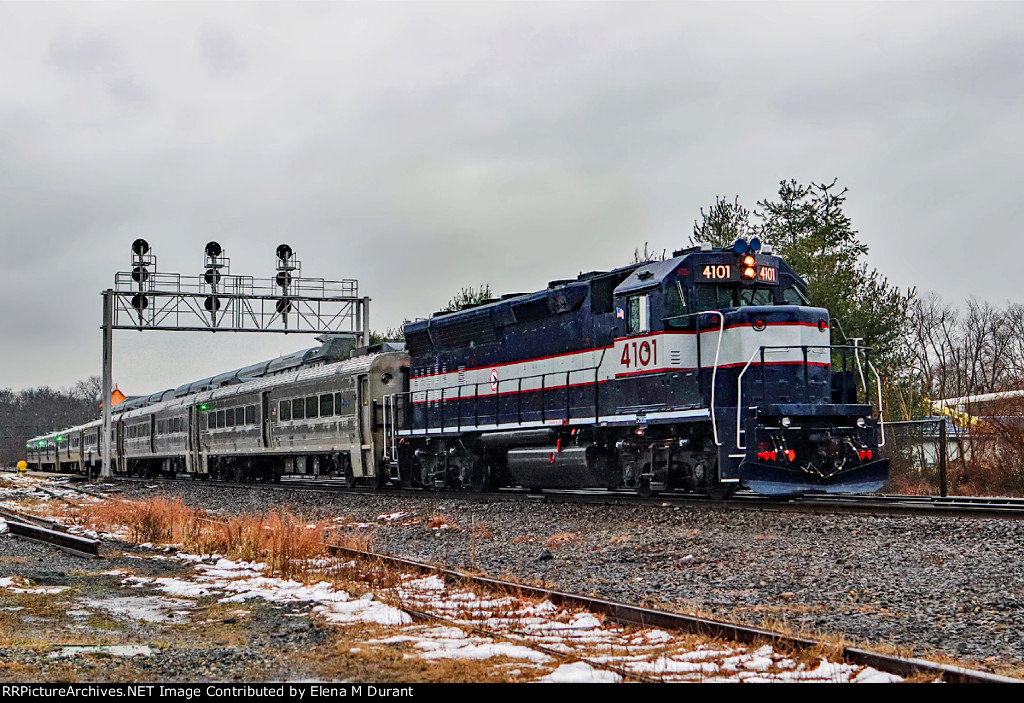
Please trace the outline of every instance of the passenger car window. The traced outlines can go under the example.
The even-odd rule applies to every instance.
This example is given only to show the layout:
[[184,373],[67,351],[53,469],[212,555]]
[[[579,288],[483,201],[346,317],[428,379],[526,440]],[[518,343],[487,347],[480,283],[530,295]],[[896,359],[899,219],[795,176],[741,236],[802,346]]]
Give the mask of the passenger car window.
[[304,398],[296,398],[292,402],[293,419],[300,420],[305,418],[304,407]]
[[245,407],[245,425],[256,425],[256,405],[250,405]]
[[320,396],[320,416],[323,417],[332,416],[334,413],[334,398],[332,394],[325,394]]
[[338,392],[334,394],[334,406],[336,414],[341,415],[342,413],[342,408],[344,407],[344,403],[342,399],[342,393]]
[[312,419],[318,417],[318,396],[310,396],[305,399],[306,415],[306,419]]
[[291,400],[282,400],[279,404],[279,414],[280,420],[285,421],[291,420]]

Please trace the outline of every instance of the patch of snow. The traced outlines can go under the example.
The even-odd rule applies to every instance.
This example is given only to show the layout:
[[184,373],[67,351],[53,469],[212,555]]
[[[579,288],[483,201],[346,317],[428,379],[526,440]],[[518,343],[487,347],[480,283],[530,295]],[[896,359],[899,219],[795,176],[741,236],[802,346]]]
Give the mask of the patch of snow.
[[116,617],[155,623],[163,623],[171,621],[184,621],[187,617],[189,608],[193,606],[193,602],[186,600],[154,597],[132,596],[101,599],[85,599],[80,601],[85,605],[94,609],[103,610]]
[[540,682],[557,683],[617,683],[622,681],[621,676],[613,672],[597,669],[584,662],[575,662],[567,664],[562,664],[551,673],[537,680]]
[[84,654],[103,654],[120,657],[152,656],[153,652],[150,647],[143,645],[98,645],[94,646],[64,646],[60,651],[49,654],[50,659],[66,658]]

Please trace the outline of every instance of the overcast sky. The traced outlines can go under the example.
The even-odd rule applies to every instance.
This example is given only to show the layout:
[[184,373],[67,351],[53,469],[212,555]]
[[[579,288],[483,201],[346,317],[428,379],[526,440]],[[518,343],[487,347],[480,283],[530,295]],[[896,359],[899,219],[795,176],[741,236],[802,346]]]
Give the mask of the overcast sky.
[[[1019,207],[1024,186],[1024,3],[715,3],[449,3],[166,3],[55,4],[0,2],[0,217],[3,345],[0,387],[65,386],[101,371],[101,291],[130,266],[130,241],[148,238],[164,272],[201,273],[203,244],[216,238],[232,259],[232,273],[270,276],[277,243],[290,242],[309,277],[358,278],[376,329],[438,310],[462,287],[488,282],[496,293],[538,289],[549,280],[628,263],[645,240],[658,250],[684,246],[700,210],[720,194],[749,204],[776,194],[779,180],[838,181],[849,188],[847,208],[875,266],[898,285],[938,290],[952,302],[974,295],[997,303],[1024,301]],[[310,337],[117,332],[113,378],[127,394],[149,393],[315,344]]]

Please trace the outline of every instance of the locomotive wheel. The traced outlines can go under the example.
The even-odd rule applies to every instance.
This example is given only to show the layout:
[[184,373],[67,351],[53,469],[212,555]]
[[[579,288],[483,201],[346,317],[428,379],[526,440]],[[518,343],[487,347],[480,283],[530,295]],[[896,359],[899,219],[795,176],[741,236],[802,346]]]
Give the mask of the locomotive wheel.
[[637,482],[635,489],[638,495],[644,498],[648,498],[657,494],[657,491],[652,490],[651,486],[650,479],[646,477],[642,477]]
[[732,496],[739,488],[739,483],[721,483],[717,481],[713,481],[704,486],[703,491],[707,495],[714,500],[721,501],[726,500]]
[[739,488],[739,482],[722,483],[716,477],[718,472],[717,459],[714,464],[714,468],[695,471],[695,479],[697,480],[698,490],[714,500],[719,501],[725,500],[732,496]]
[[495,474],[487,463],[483,461],[477,461],[473,467],[472,474],[469,484],[466,488],[470,491],[476,493],[480,493],[489,492],[495,490],[497,486],[497,482]]

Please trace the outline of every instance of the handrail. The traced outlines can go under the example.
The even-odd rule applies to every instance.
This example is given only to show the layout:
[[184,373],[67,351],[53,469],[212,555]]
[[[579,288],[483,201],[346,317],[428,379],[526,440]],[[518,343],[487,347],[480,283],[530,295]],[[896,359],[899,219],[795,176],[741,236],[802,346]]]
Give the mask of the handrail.
[[[716,314],[720,317],[719,326],[719,333],[716,348],[715,360],[712,375],[712,382],[710,398],[710,413],[713,431],[713,436],[716,446],[722,446],[722,442],[719,439],[717,429],[717,423],[715,415],[715,403],[717,372],[719,364],[719,357],[722,338],[724,333],[725,325],[724,314],[719,311],[706,311],[710,314]],[[701,366],[701,361],[698,357],[698,376]],[[699,340],[699,328],[697,334]]]
[[[599,365],[576,369],[570,369],[563,371],[549,371],[531,375],[499,380],[494,394],[495,420],[496,424],[500,409],[500,384],[517,382],[516,396],[521,398],[523,381],[540,378],[542,387],[535,389],[527,389],[526,393],[540,390],[542,394],[548,390],[553,390],[546,385],[546,377],[565,374],[566,420],[571,413],[571,374],[584,374],[591,371],[595,372],[595,380],[608,347],[604,347]],[[439,389],[424,389],[393,394],[388,397],[407,396],[411,402],[413,395],[422,393],[426,403],[432,402],[429,397],[431,393],[440,393],[440,398],[436,399],[441,405],[442,424],[436,426],[443,430],[445,426],[443,405],[446,399],[446,391],[454,389],[458,391],[458,400],[461,406],[463,388],[473,385],[475,390],[473,397],[474,401],[475,413],[474,426],[479,426],[479,398],[489,398],[490,394],[481,396],[479,392],[481,383],[464,383],[457,386],[444,386]],[[521,404],[517,414],[518,425],[522,423]],[[543,420],[547,411],[543,401],[543,394],[541,410]],[[595,409],[597,404],[598,384],[595,383]],[[457,425],[461,431],[461,407]],[[430,428],[430,422],[425,422],[425,430]],[[397,428],[397,423],[393,422],[393,428]]]
[[[544,421],[546,412],[545,396],[547,376],[565,374],[566,420],[570,419],[572,410],[570,381],[572,373],[583,374],[594,371],[594,410],[595,424],[599,419],[599,395],[600,391],[599,372],[609,348],[614,346],[614,335],[618,328],[613,326],[608,332],[608,339],[601,351],[601,355],[596,365],[579,369],[569,369],[565,371],[545,372],[531,375],[499,380],[495,392],[495,421],[497,425],[500,412],[500,384],[517,381],[517,424],[522,425],[522,390],[523,381],[541,378],[541,389],[529,389],[527,391],[540,390],[542,395],[541,416]],[[454,388],[458,390],[458,430],[462,430],[462,389],[474,385],[474,426],[479,426],[479,416],[480,382],[470,384],[465,382],[454,387],[443,386],[440,390],[440,395],[442,422],[438,427],[444,431],[444,411],[445,391]],[[390,394],[392,406],[398,395],[408,396],[407,402],[411,402],[413,395],[417,393],[423,393],[429,409],[430,393],[438,390],[423,389],[415,391],[410,390],[399,394]],[[424,433],[428,433],[430,428],[428,409],[425,419]],[[392,416],[392,434],[397,435],[397,422]]]
[[[741,371],[737,378],[736,448],[744,450],[748,447],[740,442],[742,411],[742,378],[757,355],[769,350],[778,351],[790,349],[804,349],[804,368],[807,369],[806,353],[808,349],[853,349],[859,365],[860,352],[867,352],[868,348],[855,345],[795,345],[773,346],[762,345],[756,349]],[[881,404],[881,385],[879,379],[879,403]],[[867,393],[867,387],[865,383],[864,388]],[[881,418],[881,405],[880,406],[879,413]]]
[[878,399],[879,415],[879,420],[880,442],[877,448],[881,448],[885,446],[885,442],[884,421],[882,405],[882,393],[880,376],[871,361],[867,359],[867,364],[869,368],[874,374],[876,378]]
[[698,384],[700,376],[700,371],[703,367],[700,355],[700,315],[708,314],[719,316],[719,333],[716,346],[715,358],[712,375],[712,382],[710,392],[710,405],[709,409],[712,425],[714,442],[716,446],[722,446],[717,430],[717,422],[714,411],[716,391],[717,373],[719,363],[721,343],[725,328],[724,314],[718,310],[706,310],[697,312],[661,318],[662,322],[696,316],[696,337]]

